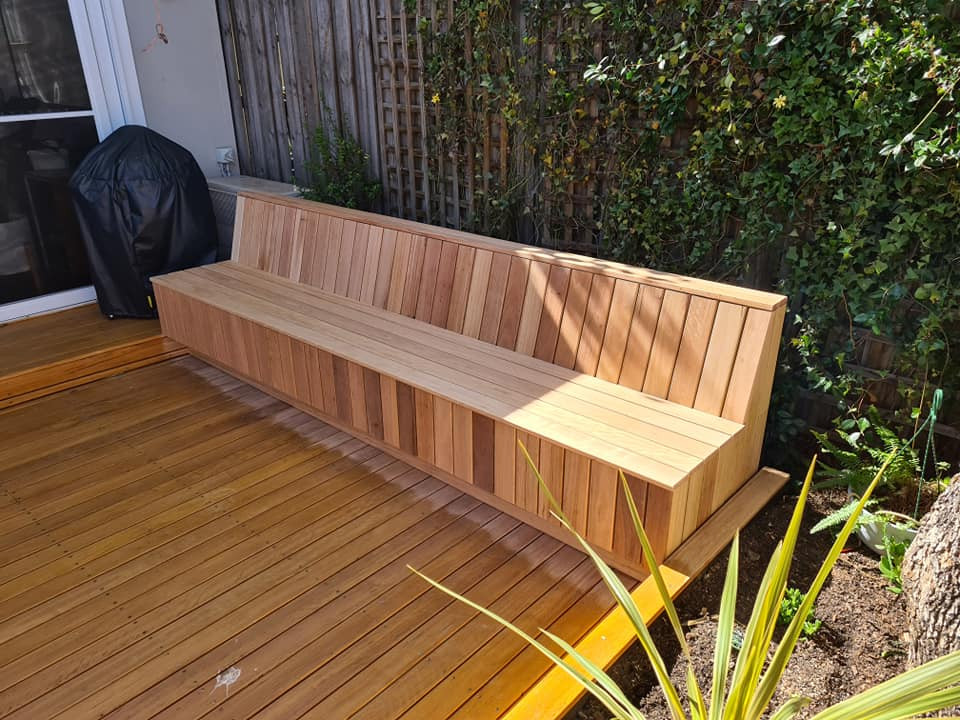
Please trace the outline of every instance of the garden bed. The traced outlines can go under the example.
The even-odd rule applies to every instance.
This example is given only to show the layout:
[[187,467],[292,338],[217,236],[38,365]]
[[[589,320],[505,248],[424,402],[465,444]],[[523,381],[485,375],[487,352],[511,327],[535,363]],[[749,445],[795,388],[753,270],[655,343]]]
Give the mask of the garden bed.
[[[887,583],[877,569],[877,558],[853,539],[848,550],[840,558],[816,604],[816,615],[823,623],[812,637],[800,641],[772,705],[775,709],[793,693],[815,698],[804,714],[808,715],[906,670],[905,653],[899,637],[905,621],[902,598],[887,590]],[[708,688],[713,659],[716,623],[727,560],[725,552],[681,595],[677,606],[702,687]],[[797,497],[787,492],[773,500],[741,533],[741,562],[737,620],[741,625],[747,622],[756,589],[771,552],[785,531]],[[845,495],[840,492],[813,492],[810,499],[802,533],[797,548],[789,586],[806,589],[828,551],[833,536],[828,532],[810,536],[808,530],[815,522],[845,502]],[[671,720],[660,689],[640,647],[636,645],[612,668],[612,675],[649,720]],[[650,629],[669,667],[676,687],[683,687],[685,664],[666,619],[662,617]],[[572,720],[598,720],[609,717],[599,704],[589,698],[572,715]]]

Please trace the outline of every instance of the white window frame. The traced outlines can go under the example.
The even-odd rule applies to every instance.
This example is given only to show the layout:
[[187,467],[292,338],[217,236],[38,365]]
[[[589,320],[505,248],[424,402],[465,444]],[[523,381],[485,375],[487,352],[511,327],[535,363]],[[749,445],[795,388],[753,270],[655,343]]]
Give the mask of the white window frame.
[[[64,117],[93,117],[101,140],[118,127],[127,124],[145,124],[145,117],[125,13],[122,0],[67,0],[71,15],[91,106],[91,111],[83,111],[43,114],[44,119],[54,119]],[[88,286],[0,305],[0,323],[92,302],[96,299],[94,287]],[[36,115],[23,116],[1,116],[0,122],[11,122],[29,119],[37,119]]]

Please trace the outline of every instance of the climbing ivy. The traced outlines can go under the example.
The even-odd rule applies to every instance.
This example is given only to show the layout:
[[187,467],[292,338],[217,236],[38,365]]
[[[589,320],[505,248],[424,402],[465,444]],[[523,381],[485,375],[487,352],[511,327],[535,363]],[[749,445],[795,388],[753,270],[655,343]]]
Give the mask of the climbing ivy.
[[[913,380],[903,386],[908,394],[933,383],[955,391],[959,382],[950,342],[960,328],[960,299],[956,277],[960,264],[960,145],[956,99],[960,68],[960,3],[941,0],[678,0],[672,2],[615,0],[570,3],[554,0],[456,0],[419,23],[425,51],[425,95],[433,109],[431,173],[441,181],[438,159],[457,159],[487,191],[475,204],[474,227],[519,241],[557,244],[583,237],[603,256],[656,268],[776,289],[790,295],[791,309],[781,364],[778,416],[789,419],[798,387],[830,392],[847,405],[864,399],[863,379],[851,366],[857,349],[855,327],[894,339],[898,349],[896,372]],[[510,133],[510,166],[505,173],[484,172],[481,154],[491,115]]]

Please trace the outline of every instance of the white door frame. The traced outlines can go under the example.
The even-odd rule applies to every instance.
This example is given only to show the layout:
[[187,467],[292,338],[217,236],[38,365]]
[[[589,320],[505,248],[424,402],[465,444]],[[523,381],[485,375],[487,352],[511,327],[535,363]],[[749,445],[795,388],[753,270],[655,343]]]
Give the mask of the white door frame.
[[[68,0],[87,89],[99,138],[103,139],[118,127],[127,124],[145,124],[145,116],[123,4],[123,0]],[[0,323],[90,302],[96,299],[93,286],[88,286],[0,305]]]
[[145,124],[145,117],[125,13],[122,0],[68,0],[75,30],[86,82],[101,139],[123,124]]

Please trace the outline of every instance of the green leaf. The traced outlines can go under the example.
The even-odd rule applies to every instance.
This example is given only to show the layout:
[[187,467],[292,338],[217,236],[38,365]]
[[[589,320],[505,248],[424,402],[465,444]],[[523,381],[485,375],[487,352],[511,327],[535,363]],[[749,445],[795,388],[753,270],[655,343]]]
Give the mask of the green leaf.
[[[616,573],[606,564],[580,534],[562,517],[555,515],[569,532],[571,532],[596,565],[604,582],[611,591],[620,606],[626,613],[651,664],[674,720],[685,720],[685,716],[679,695],[671,680],[669,671],[652,638],[644,620],[629,591],[623,584]],[[653,572],[659,572],[651,550],[647,556],[649,543],[643,551]],[[669,594],[661,596],[665,604],[672,604]]]
[[695,713],[703,717],[706,713],[704,699],[692,671],[693,663],[689,647],[674,604],[661,573],[658,563],[640,519],[639,513],[625,476],[621,469],[619,473],[622,489],[625,495],[635,531],[640,541],[644,557],[662,600],[664,609],[685,658],[688,670],[688,694],[691,706]]
[[566,641],[545,629],[541,629],[541,632],[555,643],[571,656],[616,700],[620,703],[622,707],[632,709],[630,701],[612,678],[602,669]]
[[727,679],[732,651],[738,583],[739,541],[739,532],[736,532],[731,546],[727,566],[727,573],[721,598],[713,665],[711,700],[709,715],[710,720],[718,720],[722,717],[724,700],[727,687]]
[[789,720],[797,716],[800,711],[810,703],[810,699],[802,696],[796,696],[791,698],[775,712],[770,716],[769,720]]
[[764,598],[770,597],[776,568],[779,563],[782,550],[782,543],[778,543],[774,550],[758,589],[753,608],[741,642],[722,716],[723,720],[737,720],[741,717],[755,685],[750,683],[748,678],[757,676],[765,661],[768,647],[762,643],[760,627]]
[[[609,567],[580,534],[575,531],[537,469],[524,444],[518,440],[518,445],[552,508],[552,513],[575,538],[591,558],[598,569],[604,582],[611,591],[620,607],[625,611],[651,664],[675,720],[685,720],[683,708],[678,694],[670,679],[669,672],[629,591],[623,584],[615,572]],[[656,577],[660,577],[658,586],[665,604],[673,604],[666,589],[641,526],[639,531],[641,535],[641,542],[645,543],[644,552]],[[638,516],[635,505],[631,511],[635,521]],[[632,502],[632,497],[627,493],[628,502]],[[621,479],[625,480],[621,471]]]
[[784,539],[774,551],[755,601],[753,612],[744,638],[744,648],[739,655],[723,720],[739,720],[743,717],[759,717],[769,701],[769,697],[764,701],[758,690],[758,682],[763,672],[786,586],[794,549],[799,535],[803,512],[812,482],[816,461],[816,456],[811,462]]

